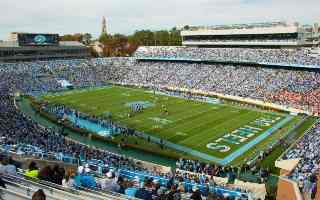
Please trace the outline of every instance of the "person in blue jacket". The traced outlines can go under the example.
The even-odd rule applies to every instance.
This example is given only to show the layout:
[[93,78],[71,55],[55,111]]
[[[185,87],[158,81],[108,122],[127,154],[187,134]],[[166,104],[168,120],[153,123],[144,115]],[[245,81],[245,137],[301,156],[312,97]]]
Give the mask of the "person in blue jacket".
[[88,169],[84,169],[84,167],[80,166],[78,169],[78,173],[76,177],[75,178],[75,185],[78,187],[92,188],[96,188],[97,185],[96,182],[95,178],[89,173],[91,171]]

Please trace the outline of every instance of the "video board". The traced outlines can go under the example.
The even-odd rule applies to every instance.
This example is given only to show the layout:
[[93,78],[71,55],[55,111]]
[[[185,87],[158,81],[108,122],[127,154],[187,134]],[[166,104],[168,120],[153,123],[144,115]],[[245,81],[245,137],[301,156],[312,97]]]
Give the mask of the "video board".
[[19,45],[20,46],[41,46],[54,45],[58,45],[59,43],[59,35],[57,34],[45,34],[27,33],[18,33],[17,37]]

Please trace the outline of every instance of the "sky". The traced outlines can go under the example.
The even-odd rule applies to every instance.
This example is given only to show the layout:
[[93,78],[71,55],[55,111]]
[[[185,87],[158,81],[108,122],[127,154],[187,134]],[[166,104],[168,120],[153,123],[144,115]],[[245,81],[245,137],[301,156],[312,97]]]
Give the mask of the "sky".
[[320,0],[0,0],[0,39],[7,40],[9,32],[28,32],[68,34],[75,33],[90,33],[94,36],[98,36],[101,31],[101,24],[103,15],[107,18],[107,26],[110,33],[132,34],[135,30],[147,29],[156,30],[165,29],[169,29],[176,26],[181,27],[185,25],[216,25],[246,23],[280,21],[299,22],[303,24],[311,24],[315,22],[320,23]]

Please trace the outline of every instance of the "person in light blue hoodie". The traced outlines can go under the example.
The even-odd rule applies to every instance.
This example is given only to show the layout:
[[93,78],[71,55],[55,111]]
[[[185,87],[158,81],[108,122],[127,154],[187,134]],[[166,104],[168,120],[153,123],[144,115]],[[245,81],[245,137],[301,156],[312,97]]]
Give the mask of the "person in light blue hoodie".
[[134,187],[133,188],[133,184],[134,183],[130,182],[128,183],[128,187],[125,191],[125,195],[130,196],[128,197],[133,197],[134,198],[138,189]]
[[92,188],[96,188],[97,186],[95,178],[91,175],[90,175],[88,170],[84,169],[83,165],[78,168],[78,173],[76,177],[75,178],[75,185],[78,187]]

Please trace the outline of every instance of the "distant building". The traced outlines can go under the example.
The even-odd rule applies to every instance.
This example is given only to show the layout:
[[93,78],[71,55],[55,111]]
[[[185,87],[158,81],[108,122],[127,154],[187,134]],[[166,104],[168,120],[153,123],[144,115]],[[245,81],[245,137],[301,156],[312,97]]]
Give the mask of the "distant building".
[[318,23],[314,23],[313,28],[313,34],[314,38],[316,38],[319,42],[320,36],[320,28]]
[[71,42],[63,41],[59,41],[59,34],[43,33],[25,33],[15,32],[10,34],[9,40],[0,42],[0,62],[26,61],[31,60],[46,60],[51,59],[74,58],[85,58],[90,56],[90,52],[88,48],[84,45],[78,42],[70,41]]
[[102,30],[101,35],[107,35],[107,22],[105,17],[103,17],[102,22]]
[[181,32],[182,39],[185,46],[196,46],[200,47],[209,46],[237,46],[241,47],[246,46],[253,47],[251,46],[270,47],[294,47],[308,45],[312,45],[310,38],[313,38],[312,29],[301,26],[297,23],[277,22],[273,22],[269,23],[240,24],[229,25],[213,26],[187,26]]
[[90,45],[95,52],[96,52],[99,57],[103,57],[103,53],[104,45],[98,41],[95,41]]

